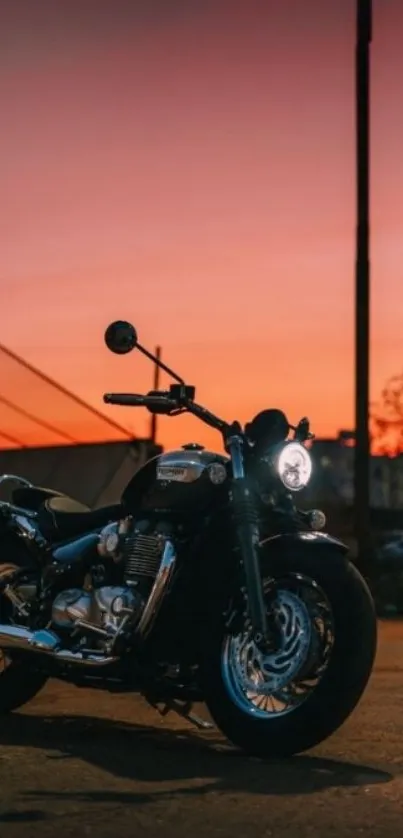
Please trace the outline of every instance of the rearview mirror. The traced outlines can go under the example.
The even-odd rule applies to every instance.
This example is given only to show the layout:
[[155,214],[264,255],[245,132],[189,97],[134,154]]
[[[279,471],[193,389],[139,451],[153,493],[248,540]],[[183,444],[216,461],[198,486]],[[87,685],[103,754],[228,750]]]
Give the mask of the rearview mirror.
[[105,343],[108,349],[115,354],[126,354],[132,351],[137,346],[137,334],[136,330],[132,324],[126,321],[119,321],[121,320],[112,322],[106,329],[104,337]]

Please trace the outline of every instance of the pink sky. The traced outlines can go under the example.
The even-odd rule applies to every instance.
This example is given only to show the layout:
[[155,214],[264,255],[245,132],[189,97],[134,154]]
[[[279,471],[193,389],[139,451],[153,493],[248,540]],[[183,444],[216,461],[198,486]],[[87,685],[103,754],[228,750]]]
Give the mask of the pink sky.
[[[4,1],[0,10],[1,183],[0,228],[1,340],[98,407],[104,390],[148,388],[153,370],[140,356],[121,359],[109,356],[103,346],[103,328],[116,316],[134,320],[142,342],[151,347],[161,342],[165,359],[198,387],[198,398],[224,417],[245,420],[266,405],[282,406],[294,421],[308,413],[317,434],[331,434],[353,423],[354,160],[354,2],[309,0],[168,3],[71,0],[53,3]],[[401,0],[374,1],[372,185],[372,389],[375,397],[388,376],[403,369],[403,308],[400,304],[403,263],[403,101],[401,96],[403,25]],[[161,441],[173,445],[191,436],[211,444],[215,436],[190,419],[162,421]],[[141,412],[104,408],[113,417],[142,434],[147,432],[147,416]],[[3,392],[16,399],[22,396],[5,368]],[[12,426],[0,408],[0,431]]]

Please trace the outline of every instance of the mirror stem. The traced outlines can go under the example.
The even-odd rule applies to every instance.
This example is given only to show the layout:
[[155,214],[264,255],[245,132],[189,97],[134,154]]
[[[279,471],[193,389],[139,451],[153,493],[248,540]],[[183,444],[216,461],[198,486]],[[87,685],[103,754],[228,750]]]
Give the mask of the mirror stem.
[[141,345],[137,343],[136,349],[139,351],[150,360],[169,375],[180,384],[184,385],[185,383],[183,379],[178,376],[175,372],[166,365],[163,362]]

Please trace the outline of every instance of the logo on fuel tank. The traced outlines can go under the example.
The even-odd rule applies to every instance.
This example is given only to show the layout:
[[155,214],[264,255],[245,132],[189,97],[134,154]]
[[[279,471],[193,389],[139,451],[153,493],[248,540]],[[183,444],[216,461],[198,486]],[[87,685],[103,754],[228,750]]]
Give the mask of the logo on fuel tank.
[[185,482],[187,478],[188,470],[186,467],[171,466],[165,465],[159,465],[157,468],[157,480],[167,482]]

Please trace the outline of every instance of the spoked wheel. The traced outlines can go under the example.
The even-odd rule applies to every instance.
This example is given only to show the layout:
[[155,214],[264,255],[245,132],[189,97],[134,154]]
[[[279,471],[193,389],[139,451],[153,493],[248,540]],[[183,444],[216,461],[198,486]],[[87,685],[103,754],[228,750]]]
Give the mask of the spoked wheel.
[[257,718],[265,719],[274,715],[282,715],[294,710],[304,702],[319,682],[327,668],[334,641],[334,630],[332,610],[325,594],[314,581],[297,574],[277,583],[272,612],[277,628],[277,640],[275,648],[265,654],[257,648],[248,630],[236,636],[227,636],[224,640],[222,660],[223,680],[229,695],[240,710]]
[[348,717],[360,699],[371,673],[376,649],[377,628],[373,601],[364,580],[355,568],[343,557],[324,554],[321,550],[320,555],[304,554],[303,559],[284,554],[270,562],[271,578],[277,567],[275,589],[268,599],[268,613],[276,624],[275,642],[270,650],[262,652],[256,645],[247,626],[236,635],[229,633],[221,616],[217,615],[205,633],[202,666],[205,700],[214,721],[231,742],[250,754],[261,756],[287,756],[307,750],[330,736]]

